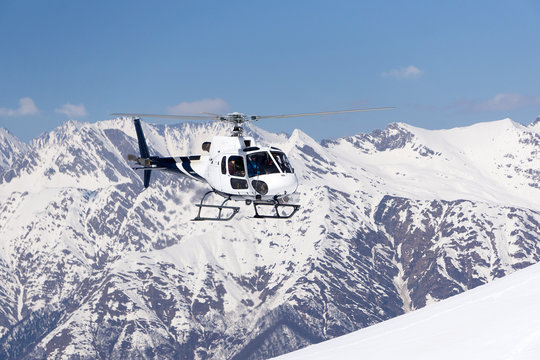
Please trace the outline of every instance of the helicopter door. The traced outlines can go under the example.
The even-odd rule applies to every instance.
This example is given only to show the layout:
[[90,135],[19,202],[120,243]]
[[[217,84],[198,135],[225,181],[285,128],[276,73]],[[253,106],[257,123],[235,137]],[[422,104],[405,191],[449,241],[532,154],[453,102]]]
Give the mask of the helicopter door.
[[229,187],[229,178],[227,170],[227,157],[223,156],[220,162],[220,168],[221,174],[219,178],[220,184],[220,189],[227,192],[230,190]]
[[208,170],[206,179],[209,185],[214,189],[220,191],[227,191],[228,187],[224,187],[224,176],[222,171],[225,166],[226,170],[226,156],[220,157],[218,153],[218,155],[211,159],[208,166]]
[[230,184],[229,185],[234,193],[240,190],[244,190],[248,189],[248,183],[246,179],[245,180],[246,174],[244,163],[244,158],[241,156],[229,156],[228,161],[229,180]]

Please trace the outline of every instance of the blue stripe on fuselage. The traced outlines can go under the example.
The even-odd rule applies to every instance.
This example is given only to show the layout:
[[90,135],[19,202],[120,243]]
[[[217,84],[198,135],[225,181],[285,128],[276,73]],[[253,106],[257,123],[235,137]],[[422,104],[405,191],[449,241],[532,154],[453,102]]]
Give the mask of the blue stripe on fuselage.
[[187,157],[180,157],[180,159],[182,162],[182,166],[185,171],[190,175],[200,180],[204,180],[201,176],[194,171],[191,166],[191,160]]

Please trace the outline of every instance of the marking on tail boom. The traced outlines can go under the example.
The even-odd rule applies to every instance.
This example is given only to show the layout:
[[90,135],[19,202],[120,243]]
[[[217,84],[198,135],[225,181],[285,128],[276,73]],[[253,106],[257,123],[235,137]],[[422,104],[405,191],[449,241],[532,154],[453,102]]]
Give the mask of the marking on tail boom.
[[184,170],[191,176],[202,181],[204,181],[204,178],[202,177],[192,169],[191,164],[191,160],[187,157],[180,157],[181,163]]

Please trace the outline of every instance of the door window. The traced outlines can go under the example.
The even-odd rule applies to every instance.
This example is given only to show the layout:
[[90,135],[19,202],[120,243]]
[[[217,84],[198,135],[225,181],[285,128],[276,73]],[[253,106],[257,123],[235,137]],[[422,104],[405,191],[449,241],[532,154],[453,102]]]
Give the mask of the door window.
[[230,176],[245,177],[245,170],[243,158],[242,156],[230,156],[228,162],[228,166]]
[[294,172],[292,167],[289,162],[286,156],[283,152],[274,151],[270,151],[274,159],[284,173],[292,173]]

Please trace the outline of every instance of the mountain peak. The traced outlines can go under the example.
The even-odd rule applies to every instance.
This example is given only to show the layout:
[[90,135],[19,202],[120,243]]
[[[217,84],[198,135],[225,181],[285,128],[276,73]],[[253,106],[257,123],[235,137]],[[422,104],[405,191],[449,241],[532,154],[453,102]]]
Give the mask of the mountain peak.
[[56,144],[62,142],[70,137],[84,126],[90,123],[81,122],[76,120],[70,120],[63,123],[51,131],[43,133],[36,138],[30,141],[30,146],[38,148],[48,145],[46,144]]
[[0,138],[6,138],[15,139],[22,142],[21,140],[20,140],[6,128],[0,127]]
[[312,145],[315,144],[319,145],[316,141],[307,134],[301,130],[299,129],[295,129],[289,138],[289,141],[307,143]]
[[13,162],[14,158],[20,154],[25,153],[28,149],[28,145],[19,139],[5,128],[0,128],[0,168],[4,168],[10,166]]
[[8,129],[1,127],[0,128],[0,135],[4,135],[11,134]]

